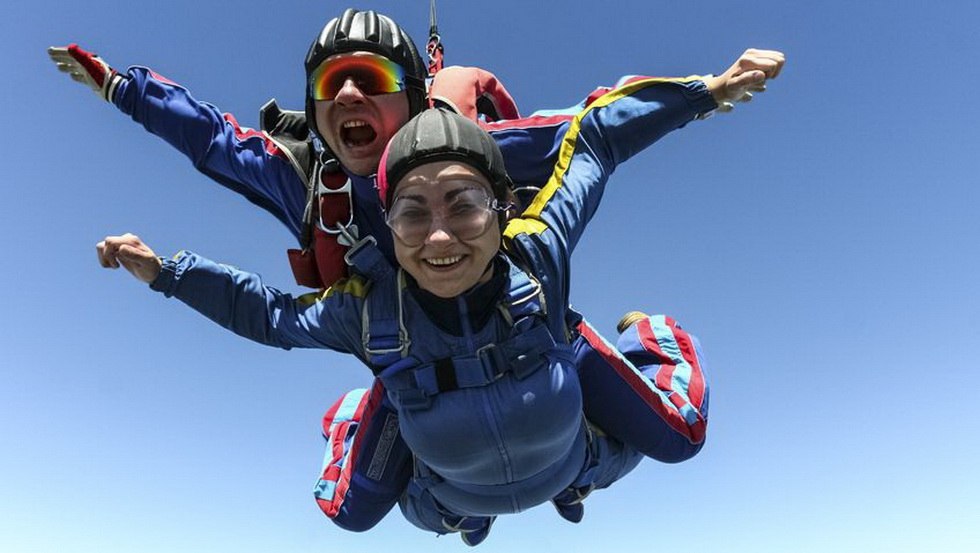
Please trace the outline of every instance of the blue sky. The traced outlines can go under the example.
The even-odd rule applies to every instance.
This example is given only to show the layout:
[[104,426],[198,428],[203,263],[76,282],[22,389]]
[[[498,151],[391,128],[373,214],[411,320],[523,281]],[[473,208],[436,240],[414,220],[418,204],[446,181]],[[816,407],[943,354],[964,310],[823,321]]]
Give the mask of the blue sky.
[[[723,71],[747,47],[782,49],[789,62],[769,91],[733,114],[682,128],[619,169],[575,258],[573,301],[607,335],[623,312],[635,308],[671,314],[700,337],[706,349],[712,396],[708,444],[698,458],[677,466],[645,462],[624,481],[589,498],[583,523],[571,526],[546,506],[500,520],[480,551],[575,551],[601,547],[718,551],[962,551],[980,542],[974,514],[980,487],[980,410],[972,396],[980,387],[980,304],[977,291],[978,179],[978,9],[970,2],[679,2],[531,3],[508,0],[482,4],[441,1],[438,12],[449,63],[486,66],[504,80],[524,112],[571,105],[598,84],[610,84],[623,74],[682,75]],[[369,374],[353,361],[328,352],[272,350],[239,339],[126,276],[98,268],[93,245],[107,234],[136,232],[162,255],[184,247],[262,274],[285,290],[295,290],[285,260],[291,237],[274,219],[196,173],[181,156],[53,68],[44,48],[77,40],[119,68],[146,64],[254,127],[259,106],[274,95],[284,106],[302,106],[302,56],[322,25],[348,4],[320,2],[177,2],[43,2],[9,5],[0,27],[5,64],[4,198],[0,205],[0,230],[10,246],[0,273],[0,300],[9,313],[0,324],[0,475],[0,550],[13,552],[218,551],[461,550],[457,537],[435,538],[412,528],[395,511],[370,533],[350,534],[331,526],[310,496],[323,451],[317,428],[324,409],[345,390],[369,384]],[[422,42],[428,27],[426,1],[360,3],[391,15]]]

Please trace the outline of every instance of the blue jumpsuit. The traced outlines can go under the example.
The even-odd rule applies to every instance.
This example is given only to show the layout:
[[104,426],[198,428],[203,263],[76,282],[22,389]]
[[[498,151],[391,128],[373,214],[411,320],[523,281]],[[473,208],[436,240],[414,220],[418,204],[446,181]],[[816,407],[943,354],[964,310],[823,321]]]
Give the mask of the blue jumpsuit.
[[[603,156],[603,179],[619,162],[716,105],[700,80],[634,78],[589,97],[586,111],[573,118],[578,108],[486,125],[505,155],[508,172],[518,185],[547,185],[523,218],[508,226],[508,237],[535,236],[547,226],[548,212],[561,213],[552,223],[562,227],[569,216],[583,226],[593,211],[584,211],[579,199],[561,200],[565,179],[596,178],[593,168],[571,170],[573,157],[585,146],[585,134],[595,132],[593,154]],[[702,380],[685,375],[701,375],[693,340],[666,317],[631,328],[621,339],[618,351],[577,315],[568,311],[566,323],[572,328],[573,348],[583,390],[585,415],[605,432],[648,456],[672,463],[694,455],[703,444],[707,396]],[[187,155],[199,170],[273,214],[298,236],[307,195],[305,179],[273,141],[263,133],[240,127],[231,115],[221,113],[212,105],[194,100],[187,90],[143,68],[133,67],[113,99],[116,106]],[[374,235],[387,258],[393,259],[390,233],[385,225],[372,178],[352,176],[354,219],[363,233]],[[379,501],[381,517],[391,506],[389,489],[372,498],[370,485],[358,487],[356,466],[346,498],[342,493],[332,515],[339,525],[354,529],[370,528],[380,517],[355,515],[353,505]],[[581,230],[561,229],[565,249],[572,250]],[[527,255],[532,266],[545,261],[532,251]],[[621,354],[632,348],[638,352],[631,361]],[[699,393],[687,398],[688,385]],[[372,415],[385,409],[375,402]],[[546,279],[568,279],[555,273]],[[380,427],[366,432],[384,433]],[[644,327],[646,339],[637,333]],[[658,342],[664,351],[656,352]]]

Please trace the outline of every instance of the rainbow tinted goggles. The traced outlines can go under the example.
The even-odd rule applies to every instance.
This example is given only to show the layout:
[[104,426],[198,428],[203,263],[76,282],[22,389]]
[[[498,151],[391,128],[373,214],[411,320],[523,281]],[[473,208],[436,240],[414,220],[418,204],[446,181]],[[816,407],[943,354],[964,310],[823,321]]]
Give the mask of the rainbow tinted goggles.
[[347,80],[351,79],[361,92],[367,95],[373,95],[393,93],[405,90],[405,70],[401,66],[382,56],[369,53],[357,53],[355,54],[341,54],[329,57],[322,62],[312,73],[310,83],[310,94],[314,100],[333,100],[344,86]]

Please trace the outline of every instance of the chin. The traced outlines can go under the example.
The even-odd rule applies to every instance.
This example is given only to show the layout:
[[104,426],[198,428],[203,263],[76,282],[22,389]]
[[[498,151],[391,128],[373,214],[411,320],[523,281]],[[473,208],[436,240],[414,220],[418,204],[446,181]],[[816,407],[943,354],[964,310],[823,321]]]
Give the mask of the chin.
[[362,157],[354,158],[340,154],[336,154],[342,166],[355,175],[364,176],[368,176],[377,172],[377,168],[380,156],[369,158]]

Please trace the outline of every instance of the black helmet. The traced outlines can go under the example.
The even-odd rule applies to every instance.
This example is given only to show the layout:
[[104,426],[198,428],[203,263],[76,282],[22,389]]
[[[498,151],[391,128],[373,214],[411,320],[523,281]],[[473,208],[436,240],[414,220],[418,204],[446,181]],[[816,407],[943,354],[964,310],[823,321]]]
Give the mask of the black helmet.
[[489,180],[495,198],[504,201],[509,199],[510,180],[506,172],[502,154],[495,141],[473,121],[457,114],[440,109],[429,109],[415,116],[392,137],[380,162],[377,185],[382,205],[386,207],[390,205],[395,185],[411,170],[426,163],[451,160],[465,163],[477,170]]
[[327,23],[311,46],[304,62],[307,82],[305,95],[307,116],[311,132],[326,146],[316,127],[314,104],[310,89],[310,79],[312,74],[326,58],[338,54],[359,51],[365,51],[383,56],[403,67],[406,73],[406,88],[411,116],[418,113],[425,107],[425,80],[427,68],[410,36],[390,18],[372,11],[362,11],[348,9],[339,17],[333,19]]

